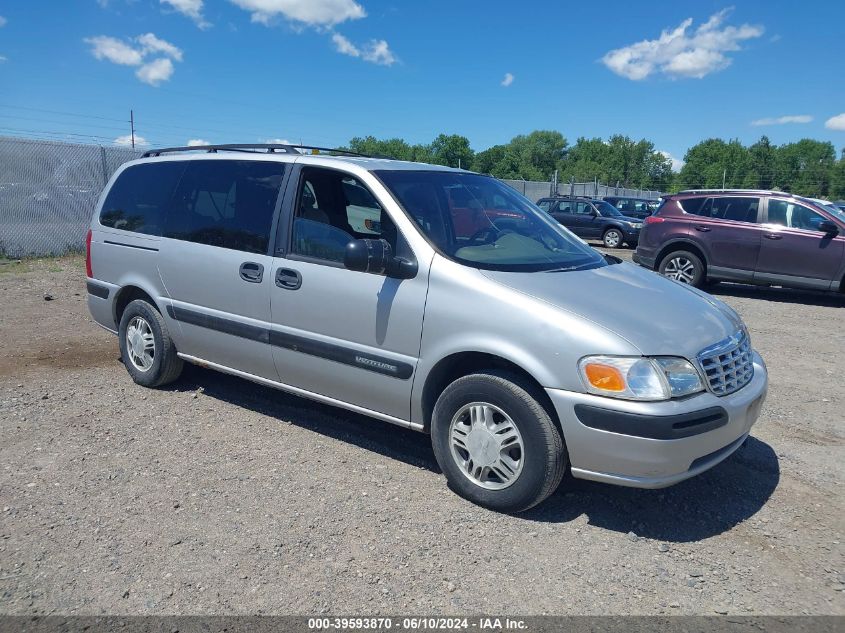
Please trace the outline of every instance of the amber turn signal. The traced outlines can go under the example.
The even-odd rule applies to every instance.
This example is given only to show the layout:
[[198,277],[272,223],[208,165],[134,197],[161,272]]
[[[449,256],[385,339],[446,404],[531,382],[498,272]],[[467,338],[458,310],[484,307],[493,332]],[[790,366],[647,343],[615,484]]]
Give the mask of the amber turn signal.
[[619,369],[612,366],[599,363],[589,363],[584,366],[584,371],[589,382],[596,388],[605,391],[611,391],[620,392],[626,390],[626,384],[623,376]]

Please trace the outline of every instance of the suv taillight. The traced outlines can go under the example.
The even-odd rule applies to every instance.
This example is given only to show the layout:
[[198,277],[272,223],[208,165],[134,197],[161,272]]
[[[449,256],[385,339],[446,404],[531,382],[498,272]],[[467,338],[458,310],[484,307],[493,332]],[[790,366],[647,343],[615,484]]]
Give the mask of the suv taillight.
[[92,278],[93,276],[91,260],[91,252],[92,230],[89,229],[86,236],[86,277]]
[[652,215],[645,218],[645,224],[649,225],[652,224],[661,223],[665,221],[665,218],[660,217],[658,216]]

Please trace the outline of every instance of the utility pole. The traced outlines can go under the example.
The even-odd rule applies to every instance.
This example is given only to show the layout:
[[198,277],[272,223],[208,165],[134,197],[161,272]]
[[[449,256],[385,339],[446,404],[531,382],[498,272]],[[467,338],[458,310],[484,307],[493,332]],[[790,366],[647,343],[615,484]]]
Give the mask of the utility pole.
[[130,119],[131,141],[131,145],[132,149],[135,149],[135,139],[134,116],[134,111],[130,108]]
[[724,169],[723,172],[723,184],[722,189],[725,189],[726,187],[726,169]]

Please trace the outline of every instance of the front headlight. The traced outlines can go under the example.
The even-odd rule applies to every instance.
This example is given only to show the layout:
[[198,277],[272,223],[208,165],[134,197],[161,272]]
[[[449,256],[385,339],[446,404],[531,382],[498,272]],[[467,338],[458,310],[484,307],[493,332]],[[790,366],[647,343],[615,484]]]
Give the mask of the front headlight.
[[637,229],[641,229],[643,225],[643,223],[639,222],[635,223],[631,223],[632,228]]
[[666,400],[702,391],[703,387],[699,373],[688,360],[678,357],[658,357],[654,358],[640,357],[588,356],[579,361],[579,370],[588,392],[604,396],[633,400],[652,401]]

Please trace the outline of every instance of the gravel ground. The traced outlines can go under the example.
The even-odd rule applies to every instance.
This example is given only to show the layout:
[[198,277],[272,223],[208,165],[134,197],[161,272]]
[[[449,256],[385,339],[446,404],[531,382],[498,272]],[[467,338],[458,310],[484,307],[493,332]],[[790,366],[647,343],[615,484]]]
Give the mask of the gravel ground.
[[747,445],[724,463],[700,477],[665,490],[643,491],[569,480],[545,504],[522,516],[498,515],[467,503],[446,489],[426,436],[192,366],[174,386],[153,392],[134,385],[119,362],[116,338],[92,324],[87,314],[82,260],[77,257],[0,267],[0,579],[0,614],[406,614],[517,613],[526,614],[845,614],[845,566],[843,562],[843,374],[845,370],[845,300],[836,296],[720,284],[712,290],[742,313],[771,372],[769,399]]

